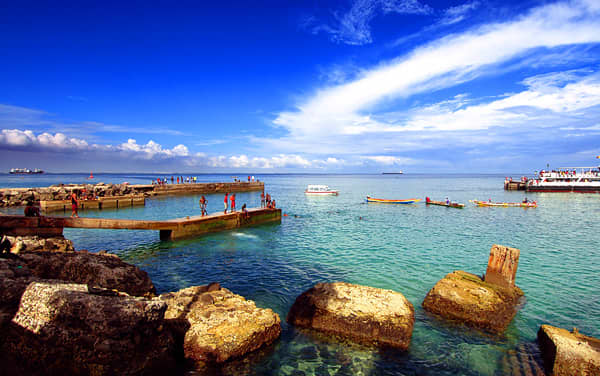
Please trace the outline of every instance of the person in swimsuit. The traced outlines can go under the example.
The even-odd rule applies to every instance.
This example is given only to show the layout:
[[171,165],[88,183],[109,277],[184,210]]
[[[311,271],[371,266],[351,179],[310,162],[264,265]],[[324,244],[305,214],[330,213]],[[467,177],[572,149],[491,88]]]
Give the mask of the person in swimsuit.
[[77,195],[75,191],[72,191],[70,198],[71,199],[72,207],[72,212],[71,217],[75,217],[79,218],[78,213],[78,202]]
[[227,212],[228,206],[228,193],[226,193],[224,199],[224,214],[228,213]]

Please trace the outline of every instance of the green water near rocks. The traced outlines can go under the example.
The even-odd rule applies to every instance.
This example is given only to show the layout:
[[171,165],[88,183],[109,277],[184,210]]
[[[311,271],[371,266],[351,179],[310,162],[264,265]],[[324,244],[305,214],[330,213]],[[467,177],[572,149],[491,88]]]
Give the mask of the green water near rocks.
[[[107,249],[148,272],[160,293],[216,281],[226,288],[278,313],[283,321],[296,296],[320,281],[343,281],[399,291],[414,305],[416,319],[410,351],[375,350],[316,336],[282,323],[282,338],[271,346],[225,366],[220,372],[228,374],[267,374],[290,375],[335,374],[362,375],[503,375],[518,366],[525,348],[535,353],[535,336],[541,324],[549,324],[570,329],[575,326],[584,334],[600,337],[600,255],[598,248],[600,237],[600,195],[588,194],[542,193],[527,195],[540,204],[536,209],[474,207],[468,199],[520,202],[526,194],[502,190],[504,175],[266,175],[258,176],[286,214],[281,223],[230,231],[182,241],[160,242],[157,232],[114,230],[65,229],[65,236],[73,240],[77,249]],[[490,249],[494,243],[521,249],[516,283],[525,292],[525,302],[506,332],[500,336],[493,336],[433,317],[421,309],[421,303],[431,287],[446,274],[459,269],[481,275],[485,272]],[[199,214],[198,196],[182,196],[148,200],[146,206],[121,210],[86,211],[85,215],[111,218],[166,219]],[[449,199],[467,204],[463,210],[435,206],[366,204],[366,195],[380,198],[399,199],[430,197],[435,200]],[[75,181],[79,177],[50,175],[41,180],[9,181],[0,175],[0,186],[32,186]],[[307,197],[303,192],[308,184],[326,184],[341,191],[338,197]],[[106,175],[97,177],[107,182],[149,183],[151,175]],[[237,205],[260,206],[259,191],[237,194]],[[222,210],[223,195],[207,195],[209,213]],[[201,175],[202,181],[231,181],[228,175]]]

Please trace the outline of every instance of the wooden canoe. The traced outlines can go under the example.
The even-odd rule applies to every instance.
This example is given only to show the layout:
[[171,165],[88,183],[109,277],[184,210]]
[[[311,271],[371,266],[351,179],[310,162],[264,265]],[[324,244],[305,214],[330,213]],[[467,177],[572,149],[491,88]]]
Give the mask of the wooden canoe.
[[370,203],[375,203],[396,204],[412,204],[421,201],[420,199],[411,199],[397,200],[383,199],[375,198],[368,196],[367,197],[367,202]]
[[483,207],[516,207],[529,208],[533,208],[537,207],[537,202],[517,203],[495,202],[484,201],[474,200],[470,200],[470,202],[472,202],[478,206]]
[[429,205],[435,205],[449,207],[462,209],[466,205],[458,203],[454,202],[450,202],[448,205],[447,203],[443,201],[427,200],[426,199],[426,204]]

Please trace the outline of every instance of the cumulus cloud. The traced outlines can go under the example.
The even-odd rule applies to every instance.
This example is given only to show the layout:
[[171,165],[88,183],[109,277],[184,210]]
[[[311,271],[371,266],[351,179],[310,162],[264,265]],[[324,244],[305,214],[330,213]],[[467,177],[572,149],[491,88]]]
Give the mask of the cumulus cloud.
[[128,141],[119,145],[116,149],[120,151],[129,152],[136,156],[147,159],[160,158],[185,157],[189,155],[188,148],[184,145],[180,144],[170,149],[165,149],[159,144],[150,139],[145,145],[139,145],[135,139],[128,139]]
[[[312,27],[311,31],[315,34],[322,32],[329,34],[332,41],[352,45],[362,45],[372,43],[372,38],[370,25],[373,19],[379,14],[397,13],[398,14],[429,14],[432,10],[429,6],[416,0],[354,0],[350,9],[342,14],[335,13],[335,22],[331,24],[322,24]],[[317,21],[315,17],[305,20],[304,27],[307,27]]]
[[61,133],[57,133],[53,135],[48,133],[42,133],[36,136],[31,130],[6,129],[2,129],[0,133],[0,147],[39,149],[57,150],[61,151],[70,150],[86,150],[89,146],[85,140],[69,137]]

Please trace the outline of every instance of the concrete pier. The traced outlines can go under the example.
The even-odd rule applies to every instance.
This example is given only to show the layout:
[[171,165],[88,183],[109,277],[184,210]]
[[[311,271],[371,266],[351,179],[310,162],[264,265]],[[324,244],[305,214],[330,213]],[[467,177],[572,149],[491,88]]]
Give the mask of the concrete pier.
[[13,236],[35,235],[44,236],[61,236],[64,228],[129,229],[136,230],[159,230],[161,240],[171,240],[194,237],[210,233],[274,222],[281,223],[281,209],[252,208],[248,210],[246,219],[242,212],[237,212],[225,214],[217,213],[205,216],[188,217],[162,221],[92,218],[46,217],[47,216],[37,217],[11,216],[0,215],[0,232]]
[[[99,209],[97,210],[112,208],[121,208],[137,206],[145,206],[145,197],[142,195],[130,195],[128,196],[119,196],[101,197],[97,199],[87,200],[78,200],[78,210]],[[40,210],[45,213],[54,212],[71,212],[71,200],[57,200],[47,201],[40,201]]]
[[507,190],[526,190],[527,185],[527,181],[515,181],[511,179],[507,179],[504,183],[504,189]]

